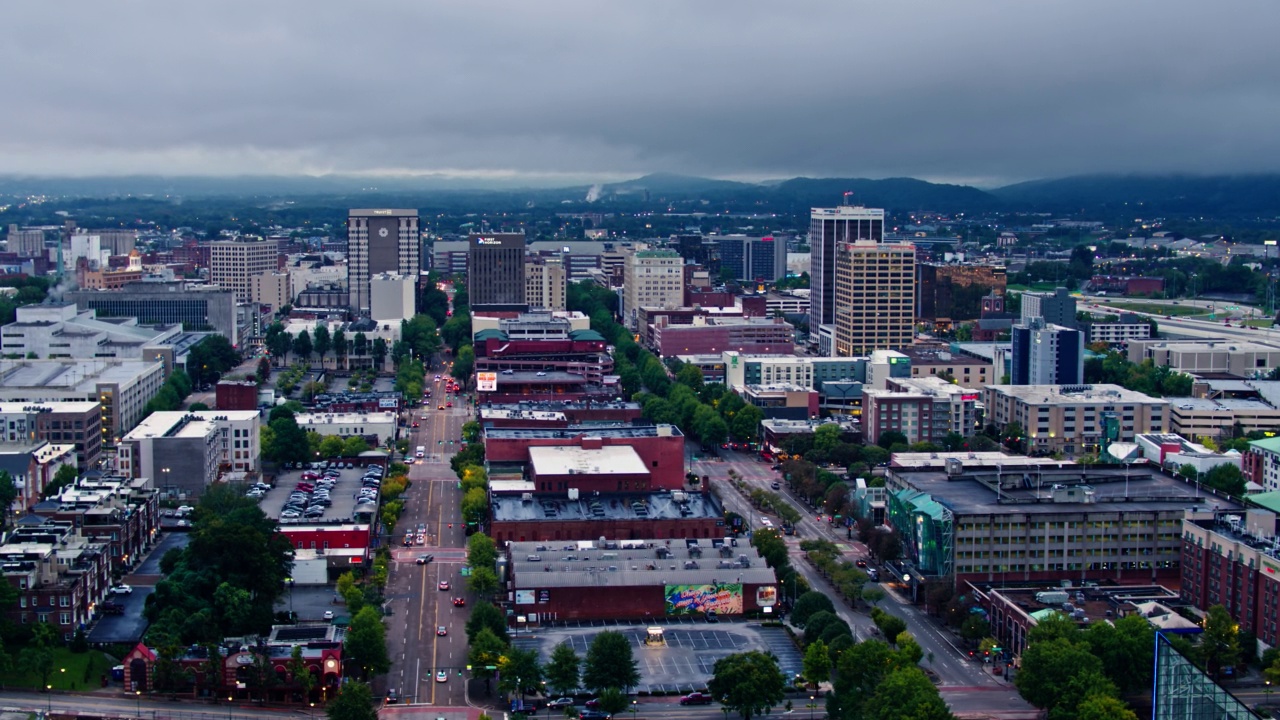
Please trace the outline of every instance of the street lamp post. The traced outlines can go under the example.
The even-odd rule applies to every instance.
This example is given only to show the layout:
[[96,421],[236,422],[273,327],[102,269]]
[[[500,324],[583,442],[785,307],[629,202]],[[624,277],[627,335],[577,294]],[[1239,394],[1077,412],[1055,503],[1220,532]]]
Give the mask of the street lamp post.
[[630,709],[633,715],[633,720],[636,718],[638,710],[637,704],[637,700],[632,700]]
[[141,714],[140,703],[141,690],[135,690],[135,696],[137,704],[137,715],[140,720],[142,716]]
[[52,688],[51,684],[46,684],[47,702],[47,711],[46,715],[51,715],[51,706]]
[[233,717],[232,713],[233,711],[233,696],[229,695],[228,698],[228,717],[229,719]]
[[1272,683],[1269,679],[1265,681],[1265,693],[1266,691],[1268,709],[1270,709],[1270,699],[1272,690],[1271,687]]
[[809,699],[810,700],[809,704],[810,714],[810,720],[812,720],[815,706],[816,708],[815,696],[811,695]]

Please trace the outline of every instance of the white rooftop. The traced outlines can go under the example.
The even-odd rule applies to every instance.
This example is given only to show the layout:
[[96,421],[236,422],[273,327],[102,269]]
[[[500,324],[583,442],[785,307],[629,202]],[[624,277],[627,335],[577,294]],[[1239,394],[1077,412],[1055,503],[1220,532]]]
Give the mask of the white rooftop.
[[1095,384],[1091,385],[1008,385],[988,386],[988,390],[1004,395],[1014,397],[1030,403],[1077,404],[1152,403],[1168,404],[1167,400],[1153,397],[1112,384]]
[[28,408],[47,408],[54,413],[85,413],[100,409],[100,404],[92,401],[74,400],[67,401],[17,402],[0,402],[0,415],[21,414],[28,412]]
[[175,433],[174,437],[202,437],[208,433],[211,426],[216,427],[217,418],[225,418],[229,421],[249,421],[260,414],[255,410],[209,410],[207,411],[166,411],[154,412],[145,418],[132,430],[126,435],[125,439],[139,439],[164,436],[182,422],[184,418],[191,417],[195,419]]
[[383,423],[395,423],[395,413],[389,412],[378,412],[362,413],[348,412],[346,413],[310,413],[294,415],[297,425],[352,424]]
[[634,449],[628,446],[607,446],[597,449],[586,449],[574,446],[559,446],[545,447],[535,446],[529,448],[530,465],[538,475],[565,475],[570,474],[593,475],[628,474],[648,474],[648,469]]
[[160,362],[105,360],[0,360],[0,387],[11,388],[49,388],[95,392],[99,383],[128,383],[154,368]]

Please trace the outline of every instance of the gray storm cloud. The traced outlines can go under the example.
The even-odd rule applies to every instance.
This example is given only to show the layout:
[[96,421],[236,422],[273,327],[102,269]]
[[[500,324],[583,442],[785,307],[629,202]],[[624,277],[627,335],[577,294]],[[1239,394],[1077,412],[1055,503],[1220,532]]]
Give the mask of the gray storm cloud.
[[10,4],[0,62],[6,70],[6,111],[0,114],[0,172],[37,174],[438,173],[463,177],[564,177],[608,179],[656,171],[739,177],[860,175],[1009,180],[1087,172],[1219,172],[1280,170],[1280,136],[1272,130],[1280,103],[1280,51],[1269,32],[1280,24],[1280,3],[1107,2],[1096,0],[872,3],[859,1],[643,3],[560,2],[312,2],[101,3],[83,2]]

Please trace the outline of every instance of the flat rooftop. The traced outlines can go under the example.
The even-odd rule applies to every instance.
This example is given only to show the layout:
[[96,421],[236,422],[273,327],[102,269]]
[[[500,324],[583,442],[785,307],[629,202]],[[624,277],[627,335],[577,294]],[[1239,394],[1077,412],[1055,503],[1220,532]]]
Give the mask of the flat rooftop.
[[1007,454],[1000,452],[948,452],[922,453],[896,453],[891,455],[890,466],[910,469],[945,468],[947,460],[959,460],[965,469],[1001,467],[1008,471],[1016,468],[1040,466],[1066,467],[1074,464],[1045,457],[1031,457]]
[[[215,425],[218,418],[225,418],[230,421],[249,421],[260,414],[255,410],[211,410],[207,411],[161,411],[150,414],[129,432],[125,439],[137,439],[170,435],[182,437],[202,436],[207,433],[208,426]],[[178,427],[188,418],[192,419],[180,428]]]
[[[1146,512],[1181,511],[1193,508],[1231,510],[1243,507],[1228,497],[1166,475],[1151,467],[1082,466],[1068,463],[1060,467],[1041,466],[1012,470],[987,468],[950,476],[942,469],[918,470],[891,468],[887,485],[892,493],[904,487],[927,494],[959,515],[1007,513],[1050,514],[1068,512],[1096,513],[1142,511]],[[1078,487],[1082,485],[1092,489],[1094,502],[1054,502],[1054,486]],[[1001,492],[995,492],[998,481]]]
[[547,400],[545,401],[528,401],[512,403],[485,403],[481,404],[482,411],[489,410],[514,412],[515,411],[551,411],[562,412],[588,410],[630,409],[638,411],[641,407],[639,403],[625,400]]
[[550,428],[485,428],[485,439],[504,440],[537,439],[557,439],[570,440],[583,437],[620,438],[677,437],[683,435],[677,426],[669,425],[637,425],[614,424],[608,425],[571,426],[567,428],[556,429]]
[[[988,592],[994,597],[1003,597],[1011,602],[1026,615],[1039,621],[1050,615],[1057,613],[1080,622],[1094,623],[1112,621],[1128,614],[1140,614],[1159,629],[1175,632],[1200,632],[1199,626],[1177,614],[1173,609],[1189,605],[1174,591],[1159,585],[1149,586],[1098,587],[1090,585],[1067,588],[1061,586],[994,588]],[[1068,599],[1063,602],[1043,602],[1047,600],[1061,598],[1064,593]]]
[[633,448],[626,446],[608,446],[596,449],[588,449],[575,446],[529,447],[530,465],[536,475],[613,475],[617,474],[638,475],[648,475],[648,468]]
[[152,370],[160,362],[88,360],[64,361],[60,360],[0,360],[0,387],[11,388],[25,388],[29,387],[94,392],[98,383],[127,383]]
[[0,415],[17,414],[28,412],[28,408],[47,409],[54,413],[87,413],[100,410],[100,403],[91,401],[69,401],[23,402],[0,402]]
[[529,521],[537,520],[558,521],[686,519],[722,518],[723,514],[721,507],[709,494],[703,493],[667,493],[604,495],[585,495],[576,500],[571,500],[566,497],[538,496],[531,500],[525,500],[520,497],[505,496],[492,498],[492,515],[494,522]]
[[295,419],[298,425],[352,424],[371,423],[394,423],[396,418],[396,412],[381,412],[359,413],[354,412],[346,413],[307,413],[295,415]]
[[564,412],[545,410],[524,410],[505,407],[501,408],[480,408],[479,415],[481,421],[488,420],[525,420],[541,422],[567,421],[567,417]]
[[990,362],[972,356],[939,349],[909,348],[903,348],[900,352],[910,358],[912,366],[946,365],[951,366],[959,365],[984,366]]
[[1169,404],[1168,400],[1153,397],[1112,384],[1096,384],[1092,385],[1026,385],[1020,386],[1008,385],[988,386],[988,389],[1002,395],[1009,396],[1031,403],[1042,404],[1104,404],[1127,403],[1152,403]]
[[776,583],[776,576],[754,548],[744,541],[735,545],[723,539],[659,540],[597,541],[558,543],[514,542],[509,545],[515,588],[588,587],[640,587],[678,585],[771,584]]
[[1280,412],[1275,408],[1260,400],[1252,399],[1232,399],[1228,398],[1216,399],[1181,397],[1168,398],[1172,407],[1177,410],[1208,412]]

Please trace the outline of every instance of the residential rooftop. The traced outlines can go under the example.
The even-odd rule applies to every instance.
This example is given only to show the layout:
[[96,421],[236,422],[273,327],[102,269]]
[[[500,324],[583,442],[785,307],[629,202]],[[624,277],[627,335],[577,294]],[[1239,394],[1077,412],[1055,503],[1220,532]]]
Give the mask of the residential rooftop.
[[609,446],[593,449],[562,445],[546,447],[532,447],[528,449],[531,467],[537,476],[566,475],[648,475],[648,468],[633,448],[628,446]]
[[1096,384],[1094,385],[1003,385],[987,386],[988,390],[1032,403],[1077,404],[1154,403],[1168,404],[1167,400],[1153,397],[1112,384]]

